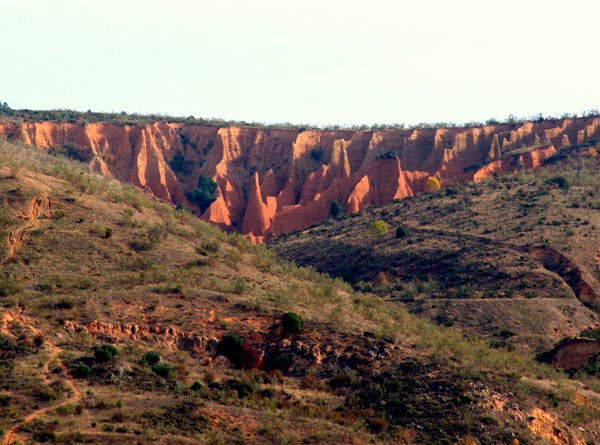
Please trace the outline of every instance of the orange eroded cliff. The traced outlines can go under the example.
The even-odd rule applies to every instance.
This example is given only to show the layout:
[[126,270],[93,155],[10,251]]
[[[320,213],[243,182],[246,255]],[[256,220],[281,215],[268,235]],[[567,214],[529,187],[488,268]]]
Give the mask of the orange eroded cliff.
[[[148,190],[159,198],[177,203],[186,203],[185,192],[197,186],[200,175],[212,177],[218,185],[216,198],[201,217],[227,230],[238,230],[256,240],[267,240],[279,234],[304,228],[328,217],[332,203],[338,201],[346,212],[360,211],[367,206],[422,192],[428,177],[435,176],[444,184],[457,181],[482,180],[492,175],[513,171],[518,168],[534,168],[566,146],[600,140],[600,117],[587,117],[512,124],[489,125],[481,127],[375,131],[274,129],[247,127],[216,127],[187,124],[158,123],[147,125],[90,124],[51,122],[0,122],[0,135],[45,149],[68,146],[88,161],[91,169]],[[179,154],[185,161],[185,166],[174,170],[170,162]]]

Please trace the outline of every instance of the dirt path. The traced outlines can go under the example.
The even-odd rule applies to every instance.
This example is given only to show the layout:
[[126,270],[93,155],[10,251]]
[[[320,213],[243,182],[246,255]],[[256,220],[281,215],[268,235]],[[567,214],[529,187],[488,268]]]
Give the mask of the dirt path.
[[[50,363],[54,360],[58,360],[58,366],[62,369],[66,384],[72,392],[71,396],[65,400],[44,408],[39,409],[31,413],[20,422],[7,431],[6,436],[4,441],[4,445],[12,445],[19,437],[17,430],[22,426],[32,421],[50,411],[69,404],[77,402],[82,398],[81,393],[75,385],[73,379],[64,363],[58,357],[63,350],[46,340],[45,347],[50,350],[51,354],[45,362],[43,369],[44,377],[44,385],[50,384],[50,377],[52,373],[49,367]],[[22,312],[17,315],[12,314],[8,310],[3,316],[2,330],[8,329],[9,324],[14,321],[18,321],[28,328],[36,335],[43,336],[42,332],[34,325],[32,321],[26,317],[22,316]]]

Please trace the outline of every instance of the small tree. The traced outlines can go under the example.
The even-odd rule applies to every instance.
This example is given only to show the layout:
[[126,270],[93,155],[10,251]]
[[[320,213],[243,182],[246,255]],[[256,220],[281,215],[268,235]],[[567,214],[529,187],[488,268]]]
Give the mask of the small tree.
[[156,352],[154,351],[150,351],[145,354],[143,358],[144,362],[150,365],[154,365],[158,363],[161,359],[160,355]]
[[196,189],[186,192],[187,199],[195,204],[200,208],[201,212],[204,212],[216,198],[218,185],[213,179],[204,175],[200,175],[198,182],[198,186]]
[[430,177],[426,180],[425,187],[425,191],[430,193],[435,192],[441,189],[441,185],[440,180],[434,177]]
[[337,201],[333,201],[335,202],[332,202],[330,208],[330,212],[331,216],[335,218],[336,217],[342,212],[342,208],[341,204]]
[[396,238],[405,238],[408,234],[408,230],[403,226],[399,226],[396,230]]
[[303,327],[303,321],[301,317],[297,314],[292,312],[289,312],[282,315],[282,322],[283,332],[286,334],[296,334],[300,333]]
[[96,361],[103,363],[109,362],[113,357],[117,355],[117,350],[113,345],[105,344],[99,347],[94,348],[94,354]]
[[377,221],[372,222],[369,227],[371,234],[377,237],[382,237],[388,233],[389,227],[389,226],[385,221],[381,220],[377,220]]
[[160,363],[153,366],[152,367],[152,371],[156,374],[166,379],[170,379],[173,375],[174,374],[174,370],[169,364],[165,363]]
[[91,370],[88,366],[84,364],[80,364],[74,371],[73,374],[76,378],[85,379],[89,378],[91,375]]
[[218,354],[222,355],[230,359],[238,354],[244,341],[237,335],[233,334],[227,334],[222,337],[221,341],[217,344],[217,350]]

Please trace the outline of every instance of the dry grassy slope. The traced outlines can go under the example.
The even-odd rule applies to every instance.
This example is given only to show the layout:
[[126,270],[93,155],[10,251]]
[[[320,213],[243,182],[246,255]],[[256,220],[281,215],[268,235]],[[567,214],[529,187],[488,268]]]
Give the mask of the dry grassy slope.
[[[251,246],[243,237],[227,235],[189,215],[107,179],[91,175],[66,162],[0,140],[0,225],[2,232],[0,298],[0,422],[3,443],[26,443],[55,438],[60,443],[323,443],[466,443],[473,436],[482,444],[513,443],[514,437],[527,444],[597,442],[600,429],[598,395],[515,353],[489,349],[484,342],[463,340],[457,331],[437,327],[409,315],[403,308],[371,295],[353,292],[346,284],[278,261],[265,246]],[[216,340],[234,331],[263,355],[265,366],[270,362],[284,371],[239,370],[214,351]],[[291,337],[281,334],[280,314],[290,309],[302,315],[306,322],[302,333]],[[159,377],[140,358],[153,349],[175,370],[170,379]],[[119,354],[104,365],[93,358],[92,348],[106,342],[116,345]],[[77,378],[84,363],[92,369],[91,377]],[[203,383],[200,391],[189,389],[194,380]]]
[[[536,350],[548,348],[564,337],[576,335],[585,329],[599,326],[598,314],[589,308],[598,308],[600,231],[598,159],[594,151],[574,149],[563,152],[539,170],[528,170],[479,183],[451,187],[436,193],[398,201],[338,220],[330,220],[318,226],[279,239],[273,246],[283,257],[344,278],[360,289],[372,289],[382,295],[406,302],[413,311],[426,314],[442,323],[455,323],[466,329],[503,341],[500,334],[516,333],[510,342]],[[389,233],[381,237],[370,235],[369,224],[380,218],[390,225]],[[396,229],[403,225],[408,229],[408,237],[396,238]]]

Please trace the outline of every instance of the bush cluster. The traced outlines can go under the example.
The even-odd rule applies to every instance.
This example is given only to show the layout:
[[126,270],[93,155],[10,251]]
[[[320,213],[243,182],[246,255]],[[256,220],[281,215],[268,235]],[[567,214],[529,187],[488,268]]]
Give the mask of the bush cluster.
[[117,349],[113,346],[108,344],[104,344],[104,345],[94,348],[94,356],[97,362],[106,363],[110,361],[113,357],[117,355]]
[[218,184],[211,178],[204,175],[200,175],[197,188],[186,192],[186,198],[191,202],[197,205],[200,209],[202,213],[205,211],[216,198]]
[[261,368],[262,364],[262,360],[259,351],[253,346],[244,342],[240,337],[234,334],[226,334],[219,343],[217,349],[218,354],[222,355],[229,359],[234,366],[245,369]]

